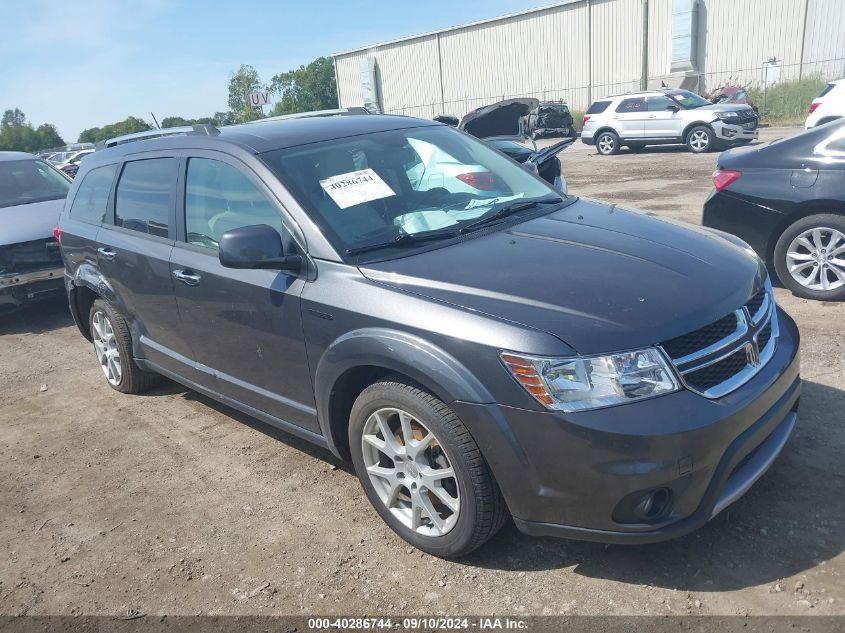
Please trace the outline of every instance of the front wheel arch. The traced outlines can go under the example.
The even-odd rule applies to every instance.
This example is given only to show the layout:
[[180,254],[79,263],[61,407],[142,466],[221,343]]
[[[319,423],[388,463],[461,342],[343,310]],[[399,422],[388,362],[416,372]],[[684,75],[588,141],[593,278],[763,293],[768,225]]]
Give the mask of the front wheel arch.
[[436,397],[447,404],[455,400],[480,403],[487,403],[496,401],[481,383],[462,363],[446,352],[422,338],[404,332],[382,328],[366,328],[350,332],[336,339],[326,350],[318,363],[314,378],[314,387],[318,421],[322,432],[334,454],[341,459],[348,459],[348,448],[345,437],[348,420],[347,406],[350,392],[358,391],[355,397],[366,387],[389,373],[401,374],[420,385]]

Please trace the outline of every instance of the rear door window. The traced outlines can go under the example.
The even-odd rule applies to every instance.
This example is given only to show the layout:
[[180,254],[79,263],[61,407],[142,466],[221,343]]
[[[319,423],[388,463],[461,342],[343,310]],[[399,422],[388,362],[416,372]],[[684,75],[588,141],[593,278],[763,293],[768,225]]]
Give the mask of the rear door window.
[[170,218],[175,198],[176,178],[178,162],[175,158],[155,158],[126,162],[116,190],[114,225],[159,237],[168,238],[170,234]]
[[78,189],[69,212],[72,219],[90,223],[99,224],[104,222],[108,200],[115,174],[117,170],[117,164],[95,168],[87,173]]
[[622,101],[616,109],[616,112],[621,113],[635,113],[645,111],[645,98],[629,98]]
[[611,102],[609,101],[596,101],[590,106],[586,112],[586,114],[595,114],[604,112],[607,109]]

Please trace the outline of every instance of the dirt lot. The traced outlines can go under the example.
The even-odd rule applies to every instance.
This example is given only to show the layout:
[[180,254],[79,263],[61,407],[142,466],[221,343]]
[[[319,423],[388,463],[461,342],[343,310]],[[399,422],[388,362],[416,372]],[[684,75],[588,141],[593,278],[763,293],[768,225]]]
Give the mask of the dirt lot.
[[[613,546],[524,537],[510,524],[486,547],[458,563],[423,555],[400,541],[372,511],[348,466],[323,451],[171,384],[145,396],[123,396],[107,388],[88,343],[79,335],[61,303],[0,321],[0,543],[0,614],[285,614],[717,614],[845,614],[845,427],[845,306],[806,302],[778,289],[778,300],[796,318],[803,336],[802,372],[806,381],[797,430],[771,471],[741,501],[700,531],[671,543],[649,546]],[[694,156],[667,148],[603,158],[579,142],[562,156],[571,192],[697,223],[717,155]],[[764,139],[795,131],[765,130]]]

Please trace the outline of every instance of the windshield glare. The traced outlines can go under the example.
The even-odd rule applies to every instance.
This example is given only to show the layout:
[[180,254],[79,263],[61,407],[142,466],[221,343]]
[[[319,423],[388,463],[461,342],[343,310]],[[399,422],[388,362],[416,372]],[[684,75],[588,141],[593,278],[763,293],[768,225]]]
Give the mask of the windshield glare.
[[684,90],[676,93],[672,93],[668,95],[673,99],[686,108],[695,108],[707,105],[712,105],[709,101],[696,94]]
[[495,211],[510,201],[522,202],[562,195],[518,165],[480,142],[449,127],[433,126],[381,132],[268,152],[261,157],[299,200],[340,252],[435,230],[453,231]]
[[71,183],[53,168],[40,160],[23,159],[25,160],[0,161],[0,208],[27,204],[49,200],[65,198]]

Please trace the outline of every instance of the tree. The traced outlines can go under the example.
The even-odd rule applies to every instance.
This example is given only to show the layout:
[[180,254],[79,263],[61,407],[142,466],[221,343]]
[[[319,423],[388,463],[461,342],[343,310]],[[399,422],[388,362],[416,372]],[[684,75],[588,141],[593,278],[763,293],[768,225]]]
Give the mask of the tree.
[[244,64],[234,73],[230,77],[228,102],[233,122],[240,123],[255,120],[262,117],[260,109],[251,106],[247,100],[250,93],[262,91],[264,87],[260,80],[257,72],[252,66]]
[[65,145],[65,142],[60,135],[54,125],[45,123],[38,127],[36,131],[39,141],[39,149],[58,147]]
[[78,141],[94,143],[115,137],[137,132],[151,130],[152,128],[145,120],[136,117],[128,116],[125,120],[103,126],[86,129],[80,133]]
[[177,116],[173,116],[169,117],[166,117],[161,120],[161,127],[166,128],[195,125],[193,124],[214,124],[214,119],[211,117],[204,117],[193,119],[187,119]]
[[280,96],[271,113],[273,115],[278,115],[315,110],[338,108],[338,101],[334,66],[331,59],[324,57],[320,57],[306,65],[302,65],[297,69],[276,75],[272,78],[271,91]]
[[24,113],[20,109],[16,108],[5,111],[0,122],[0,150],[13,151],[36,152],[43,149],[64,145],[64,142],[53,124],[42,124],[36,131],[28,121]]

